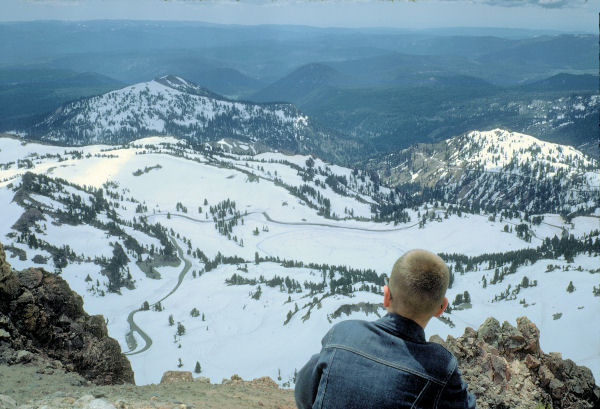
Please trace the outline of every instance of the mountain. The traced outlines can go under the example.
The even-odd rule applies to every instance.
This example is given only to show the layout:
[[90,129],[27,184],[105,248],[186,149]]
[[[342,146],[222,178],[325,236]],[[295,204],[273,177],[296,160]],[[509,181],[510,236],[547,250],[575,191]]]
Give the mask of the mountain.
[[[141,21],[49,21],[0,23],[0,65],[23,67],[42,64],[47,68],[69,69],[81,72],[94,71],[127,83],[134,83],[172,73],[194,81],[200,81],[195,75],[201,72],[224,67],[234,69],[265,82],[273,82],[305,64],[350,61],[398,53],[412,57],[413,61],[403,65],[411,72],[428,71],[434,65],[446,74],[474,75],[499,84],[517,84],[526,79],[534,80],[559,72],[597,72],[597,43],[595,35],[554,35],[528,30],[492,29],[452,29],[428,30],[319,28],[302,26],[268,25],[252,26],[208,24],[196,22]],[[378,74],[374,72],[363,71],[364,75]],[[531,56],[533,63],[523,64]]]
[[301,105],[311,93],[321,91],[323,88],[334,87],[350,80],[347,76],[325,64],[312,63],[298,68],[288,75],[254,94],[250,98],[251,100],[264,102],[281,101],[291,102],[297,105]]
[[[488,131],[474,131],[434,144],[418,144],[384,158],[379,168],[387,184],[397,187],[397,191],[403,191],[402,186],[416,185],[428,189],[428,194],[440,199],[449,198],[466,205],[484,208],[491,212],[507,209],[516,209],[534,213],[555,212],[566,214],[580,212],[586,213],[594,209],[600,199],[600,181],[597,173],[598,161],[571,147],[542,141],[531,136],[499,129]],[[377,162],[373,160],[373,166],[377,167]]]
[[262,81],[252,78],[235,69],[229,68],[216,68],[199,73],[189,77],[203,86],[223,95],[238,99],[243,99],[250,94],[266,86]]
[[20,69],[12,68],[0,68],[0,129],[16,129],[31,125],[40,116],[56,110],[60,105],[73,100],[94,95],[98,95],[122,87],[123,83],[112,78],[93,72],[87,72],[81,73],[68,70],[33,68]]
[[477,59],[482,63],[496,65],[500,67],[511,67],[526,60],[529,66],[538,68],[545,67],[553,69],[569,67],[573,70],[589,70],[593,64],[597,63],[598,49],[598,42],[595,36],[587,34],[572,35],[568,34],[554,36],[541,36],[519,41],[501,50],[495,50]]
[[599,80],[598,75],[586,74],[575,74],[562,73],[528,84],[521,86],[521,89],[531,91],[566,91],[573,92],[582,91],[598,90]]
[[64,105],[38,123],[25,130],[28,137],[50,142],[71,145],[86,145],[96,143],[124,143],[144,136],[155,135],[171,135],[184,138],[196,144],[230,138],[292,152],[315,153],[324,157],[342,160],[358,148],[360,144],[344,141],[332,133],[322,129],[291,104],[257,104],[230,100],[184,79],[174,76],[165,76],[149,82],[136,84],[95,97],[81,99]]
[[556,84],[549,86],[542,83],[529,84],[525,86],[505,87],[496,86],[476,77],[457,75],[430,75],[426,77],[419,77],[409,72],[396,82],[405,85],[359,87],[355,88],[325,86],[311,92],[298,101],[294,101],[292,96],[280,95],[284,99],[292,101],[315,120],[352,138],[372,146],[377,152],[388,153],[405,148],[415,143],[431,143],[475,129],[490,129],[497,128],[510,129],[555,143],[579,146],[587,144],[590,153],[597,157],[597,112],[600,106],[597,87],[581,89],[581,85],[588,87],[594,81],[570,76],[565,85]]

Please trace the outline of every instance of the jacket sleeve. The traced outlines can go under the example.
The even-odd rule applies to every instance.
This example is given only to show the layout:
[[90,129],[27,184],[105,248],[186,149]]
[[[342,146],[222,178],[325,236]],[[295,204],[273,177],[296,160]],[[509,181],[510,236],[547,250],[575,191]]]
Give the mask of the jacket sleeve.
[[467,389],[467,385],[462,378],[460,370],[456,367],[441,394],[437,407],[441,408],[464,409],[476,409],[476,404],[475,398]]
[[296,381],[294,394],[296,403],[298,409],[308,409],[312,408],[318,389],[322,371],[322,367],[318,363],[320,355],[315,353],[299,372]]

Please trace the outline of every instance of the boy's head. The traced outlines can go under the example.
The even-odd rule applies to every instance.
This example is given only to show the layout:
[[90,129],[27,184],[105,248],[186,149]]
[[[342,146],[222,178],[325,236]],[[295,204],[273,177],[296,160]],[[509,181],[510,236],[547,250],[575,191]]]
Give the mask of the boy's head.
[[444,310],[448,302],[445,295],[449,282],[449,271],[443,260],[435,254],[425,250],[415,249],[407,252],[395,262],[389,281],[389,288],[385,290],[386,295],[384,301],[385,306],[392,312],[396,312],[409,318],[429,321],[432,316],[439,316]]

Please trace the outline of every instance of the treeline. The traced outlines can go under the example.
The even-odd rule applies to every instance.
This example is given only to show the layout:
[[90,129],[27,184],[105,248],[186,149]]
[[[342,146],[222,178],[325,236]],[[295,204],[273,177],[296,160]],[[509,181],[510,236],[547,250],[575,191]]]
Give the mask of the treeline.
[[[106,197],[116,200],[127,200],[133,203],[138,203],[132,198],[126,198],[121,194],[108,190],[119,186],[112,182],[108,182],[103,185],[104,189],[76,185],[59,178],[54,179],[47,176],[27,172],[23,177],[16,196],[23,206],[31,208],[24,200],[30,193],[45,196],[62,204],[64,208],[52,209],[44,204],[36,206],[41,214],[49,214],[62,223],[74,225],[86,224],[106,232],[111,236],[121,239],[125,247],[140,262],[143,254],[159,255],[167,261],[177,260],[175,247],[168,236],[166,228],[159,224],[148,224],[147,218],[143,216],[130,222],[119,218],[114,206],[118,206],[118,202],[112,204]],[[122,286],[133,287],[131,276],[124,266],[130,261],[119,241],[113,244],[113,254],[111,258],[95,257],[94,262],[100,265],[108,279],[108,290],[117,293]],[[26,243],[32,248],[41,248],[49,252],[52,256],[55,267],[60,271],[70,262],[84,259],[75,254],[68,246],[58,248],[38,238],[30,229],[34,224],[29,222],[23,224],[18,241]],[[162,247],[156,249],[153,244],[147,249],[132,236],[126,233],[122,226],[127,226],[158,239]],[[88,194],[87,199],[75,193],[69,193],[65,187],[70,187]],[[102,221],[97,216],[104,213],[110,221]]]
[[298,281],[287,276],[285,278],[275,275],[270,279],[267,280],[262,274],[258,279],[244,277],[239,274],[234,273],[231,277],[225,280],[226,284],[231,285],[249,285],[264,284],[272,288],[279,287],[280,291],[289,293],[300,292],[302,291],[302,285]]
[[454,271],[463,273],[477,270],[481,264],[487,263],[487,269],[495,269],[493,268],[509,265],[509,271],[514,272],[520,266],[528,264],[533,264],[542,259],[556,259],[562,256],[568,262],[572,262],[574,258],[577,254],[586,253],[597,257],[600,252],[600,230],[594,230],[578,239],[571,235],[564,234],[560,239],[556,235],[552,238],[545,238],[540,246],[533,248],[516,250],[500,253],[486,253],[476,256],[467,256],[463,254],[455,253],[439,253],[440,257],[445,261],[454,263]]

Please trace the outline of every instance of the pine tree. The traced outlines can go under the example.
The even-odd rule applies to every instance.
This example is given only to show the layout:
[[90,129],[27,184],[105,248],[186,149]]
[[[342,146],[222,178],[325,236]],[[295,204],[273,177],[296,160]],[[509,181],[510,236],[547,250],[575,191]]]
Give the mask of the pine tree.
[[177,335],[180,336],[184,335],[185,333],[185,328],[183,324],[180,323],[182,322],[178,322],[177,325]]
[[173,326],[174,324],[174,319],[172,314],[170,314],[168,318],[169,326]]
[[197,360],[195,367],[194,372],[198,374],[202,372],[201,366],[199,362]]
[[567,290],[567,292],[571,293],[576,290],[575,289],[575,288],[572,282],[573,281],[570,281],[568,286],[566,290]]

